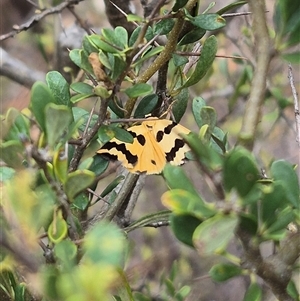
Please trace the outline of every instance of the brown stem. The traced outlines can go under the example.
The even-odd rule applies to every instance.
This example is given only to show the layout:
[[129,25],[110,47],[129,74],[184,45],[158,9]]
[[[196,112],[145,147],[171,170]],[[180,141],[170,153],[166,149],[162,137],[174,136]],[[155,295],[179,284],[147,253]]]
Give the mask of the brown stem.
[[250,95],[246,105],[241,132],[239,135],[239,143],[251,150],[253,147],[255,136],[261,113],[261,109],[264,99],[266,87],[266,82],[268,67],[270,62],[271,56],[269,36],[268,30],[266,22],[265,5],[264,0],[249,0],[249,4],[252,12],[253,12],[253,28],[255,43],[255,58],[256,62],[251,87]]
[[[237,231],[237,235],[242,243],[245,255],[245,260],[244,267],[255,272],[259,276],[268,284],[273,293],[278,299],[280,301],[295,301],[287,292],[287,287],[292,275],[291,265],[292,266],[299,256],[300,249],[299,244],[299,236],[296,234],[288,240],[286,244],[275,254],[263,259],[260,252],[258,244],[254,243],[252,235],[247,232],[246,230],[239,227]],[[291,257],[286,254],[292,253]]]

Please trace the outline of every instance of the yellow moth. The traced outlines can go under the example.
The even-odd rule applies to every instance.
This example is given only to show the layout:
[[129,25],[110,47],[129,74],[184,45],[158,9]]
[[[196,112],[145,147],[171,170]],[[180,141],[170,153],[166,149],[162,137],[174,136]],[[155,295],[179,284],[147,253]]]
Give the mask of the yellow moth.
[[168,161],[173,165],[180,165],[184,163],[185,153],[189,151],[190,149],[179,134],[188,134],[191,132],[187,128],[170,120],[150,117],[149,120],[146,120],[139,125],[134,125],[127,130],[133,137],[133,143],[126,143],[114,138],[109,141],[101,148],[96,153],[106,155],[110,158],[119,160],[123,166],[133,173],[157,174],[161,172]]

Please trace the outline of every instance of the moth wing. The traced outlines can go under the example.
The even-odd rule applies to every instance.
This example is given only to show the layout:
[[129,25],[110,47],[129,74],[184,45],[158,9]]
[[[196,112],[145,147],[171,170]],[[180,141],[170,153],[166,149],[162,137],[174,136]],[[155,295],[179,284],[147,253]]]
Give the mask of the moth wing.
[[[132,152],[132,148],[131,146],[136,143],[135,138],[134,139],[132,144],[128,143],[126,143],[115,138],[113,138],[103,146],[96,152],[99,154],[105,155],[109,158],[113,160],[117,160],[121,162],[124,167],[128,169],[132,169],[137,162],[138,161],[138,157],[136,153]],[[137,152],[139,151],[138,149]]]
[[165,154],[166,160],[173,165],[180,165],[184,163],[185,155],[186,152],[190,151],[189,146],[185,143],[183,139],[180,135],[183,134],[189,134],[190,130],[181,125],[176,123],[169,120],[157,120],[153,126],[153,133],[156,138],[158,144]]

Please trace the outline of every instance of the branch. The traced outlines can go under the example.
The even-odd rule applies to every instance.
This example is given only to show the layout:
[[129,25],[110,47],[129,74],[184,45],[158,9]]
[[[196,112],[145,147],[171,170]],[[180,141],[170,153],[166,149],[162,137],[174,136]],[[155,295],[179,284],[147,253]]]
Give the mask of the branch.
[[30,88],[37,81],[45,81],[45,73],[27,67],[24,63],[17,59],[13,57],[8,53],[4,49],[0,48],[1,57],[0,64],[0,75],[4,76],[28,88]]
[[297,139],[298,145],[300,148],[300,119],[299,104],[298,95],[295,87],[293,73],[291,64],[289,64],[288,69],[288,76],[292,92],[294,103],[294,109],[296,125]]
[[[265,259],[262,258],[258,245],[254,243],[253,236],[240,227],[237,231],[237,235],[242,242],[243,248],[245,255],[245,268],[252,270],[266,282],[270,287],[270,288],[279,301],[293,301],[294,299],[287,293],[286,289],[289,282],[291,278],[292,273],[291,266],[292,261],[295,262],[299,255],[299,247],[298,238],[298,234],[294,235],[293,239],[288,241],[289,247],[283,247],[276,255],[272,255]],[[292,258],[286,257],[285,253],[291,251],[286,249],[294,246],[298,245],[298,248],[296,248],[297,256],[294,251]]]
[[86,148],[89,144],[98,131],[102,124],[106,118],[107,107],[108,105],[109,99],[101,99],[100,108],[97,120],[94,126],[82,137],[81,144],[80,144],[76,146],[74,154],[70,162],[69,172],[75,171],[77,168],[84,152]]
[[24,23],[19,26],[14,26],[12,31],[8,33],[4,34],[0,36],[0,41],[2,41],[11,37],[13,37],[17,34],[23,31],[25,31],[32,27],[46,16],[52,14],[58,13],[62,11],[64,9],[70,6],[75,5],[84,0],[68,0],[54,7],[52,7],[32,16],[28,21]]
[[246,147],[251,150],[253,146],[255,135],[259,121],[261,112],[261,108],[264,100],[266,85],[267,72],[271,57],[271,48],[266,20],[264,0],[249,0],[249,4],[252,12],[253,12],[253,26],[255,49],[255,61],[256,61],[249,99],[247,102],[241,131],[239,135],[239,142]]
[[138,174],[128,173],[128,174],[125,179],[116,199],[115,200],[111,205],[105,214],[105,218],[110,221],[112,220],[121,208],[124,202],[129,195],[131,191],[136,183],[139,177],[139,175]]

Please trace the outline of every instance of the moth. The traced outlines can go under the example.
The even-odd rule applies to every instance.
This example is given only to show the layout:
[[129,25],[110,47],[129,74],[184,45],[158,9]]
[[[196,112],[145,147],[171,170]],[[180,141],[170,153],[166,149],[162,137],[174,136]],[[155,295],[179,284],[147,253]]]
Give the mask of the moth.
[[133,173],[160,174],[168,161],[173,165],[180,165],[184,163],[185,153],[191,150],[189,147],[184,141],[180,134],[189,134],[190,130],[181,125],[169,120],[150,117],[139,125],[135,125],[126,130],[133,136],[133,143],[126,143],[114,138],[108,142],[96,152],[99,154],[104,155],[111,159],[120,161],[124,167]]

